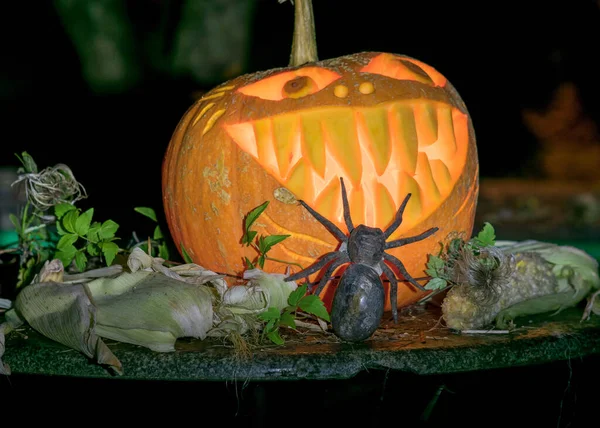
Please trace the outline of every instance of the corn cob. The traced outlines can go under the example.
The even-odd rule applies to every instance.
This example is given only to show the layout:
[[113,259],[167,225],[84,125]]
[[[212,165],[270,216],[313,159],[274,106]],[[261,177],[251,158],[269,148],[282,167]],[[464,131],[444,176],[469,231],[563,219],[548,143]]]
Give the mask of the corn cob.
[[[600,281],[597,261],[581,250],[568,246],[561,246],[535,241],[514,242],[506,241],[499,241],[495,245],[479,248],[475,256],[472,251],[466,250],[459,252],[459,256],[452,261],[449,273],[454,284],[447,294],[442,304],[443,317],[448,327],[457,330],[479,329],[495,321],[496,327],[507,328],[519,316],[556,311],[576,305],[594,290],[600,288]],[[485,262],[493,259],[493,263]]]

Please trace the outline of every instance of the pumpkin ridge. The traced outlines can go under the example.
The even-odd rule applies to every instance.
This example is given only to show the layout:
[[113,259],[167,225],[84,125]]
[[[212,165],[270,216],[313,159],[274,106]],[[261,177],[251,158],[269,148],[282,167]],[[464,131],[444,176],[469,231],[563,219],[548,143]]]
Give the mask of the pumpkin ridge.
[[[478,191],[478,186],[471,186],[462,204],[453,216],[452,218],[458,217],[461,213],[470,202],[472,204],[477,202],[477,197],[473,197],[474,192]],[[479,173],[479,166],[478,164],[472,179],[471,182],[477,181]]]
[[276,222],[265,212],[261,213],[261,218],[265,220],[280,234],[288,234],[297,239],[300,239],[320,245],[331,248],[332,250],[336,247],[327,242],[307,234],[305,234],[287,229]]

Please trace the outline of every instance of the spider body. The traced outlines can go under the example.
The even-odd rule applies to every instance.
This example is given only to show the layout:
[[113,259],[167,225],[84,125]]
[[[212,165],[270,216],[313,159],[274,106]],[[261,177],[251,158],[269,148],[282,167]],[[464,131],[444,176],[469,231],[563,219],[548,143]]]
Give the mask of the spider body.
[[[412,194],[408,194],[397,211],[394,221],[385,231],[363,225],[354,226],[351,219],[347,195],[343,179],[340,177],[345,222],[349,232],[348,236],[329,220],[322,216],[301,200],[299,202],[341,242],[339,250],[325,254],[320,260],[307,268],[286,278],[286,282],[303,278],[328,266],[314,293],[319,295],[327,282],[336,269],[344,264],[349,263],[342,275],[335,292],[331,309],[331,323],[335,334],[342,339],[348,341],[362,341],[370,337],[379,326],[384,311],[385,295],[381,274],[390,281],[390,300],[396,302],[398,280],[393,271],[386,263],[393,265],[405,279],[417,288],[423,290],[422,286],[409,275],[401,261],[384,250],[423,240],[439,230],[435,227],[427,230],[419,235],[386,242],[388,237],[402,224],[402,215]],[[397,306],[392,303],[392,312],[395,323],[398,319]]]
[[368,265],[352,262],[344,272],[337,286],[332,304],[331,317],[332,328],[337,336],[347,341],[362,341],[368,339],[379,326],[384,312],[385,296],[383,284],[380,277],[380,273]]

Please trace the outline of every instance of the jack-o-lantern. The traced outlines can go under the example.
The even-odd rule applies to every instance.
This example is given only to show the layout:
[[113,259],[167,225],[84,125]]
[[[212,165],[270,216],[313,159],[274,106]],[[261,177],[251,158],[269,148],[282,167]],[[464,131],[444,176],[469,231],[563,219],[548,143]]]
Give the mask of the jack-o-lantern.
[[[428,239],[388,251],[400,259],[413,277],[423,277],[428,253],[437,253],[450,232],[471,233],[478,192],[478,163],[473,127],[465,105],[452,85],[435,69],[410,57],[388,53],[367,52],[241,76],[208,92],[187,111],[175,131],[165,156],[163,167],[163,194],[166,216],[174,242],[183,247],[196,263],[217,272],[240,274],[245,268],[244,258],[254,259],[256,251],[241,244],[245,215],[265,201],[272,201],[258,221],[259,234],[292,235],[269,251],[269,257],[308,266],[325,253],[335,250],[340,243],[295,200],[301,199],[345,231],[340,194],[340,176],[346,184],[353,222],[384,229],[391,223],[399,206],[408,193],[412,194],[400,226],[389,240],[418,234],[431,227],[438,226],[440,231]],[[424,295],[407,283],[398,290],[398,306],[407,306]],[[264,270],[283,272],[286,264],[267,260]]]

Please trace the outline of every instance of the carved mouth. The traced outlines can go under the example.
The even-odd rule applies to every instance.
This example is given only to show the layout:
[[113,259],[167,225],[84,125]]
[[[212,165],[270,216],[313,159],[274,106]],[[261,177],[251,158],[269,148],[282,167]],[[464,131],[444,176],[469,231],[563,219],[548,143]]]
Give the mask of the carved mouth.
[[343,177],[347,186],[352,217],[355,223],[384,229],[393,219],[397,209],[408,192],[413,193],[404,215],[402,229],[406,230],[436,209],[448,196],[461,173],[466,162],[468,141],[468,123],[466,114],[444,103],[420,100],[390,102],[371,107],[321,107],[299,112],[287,113],[245,123],[224,125],[228,134],[240,148],[252,156],[281,184],[325,216],[343,225],[339,177]]

